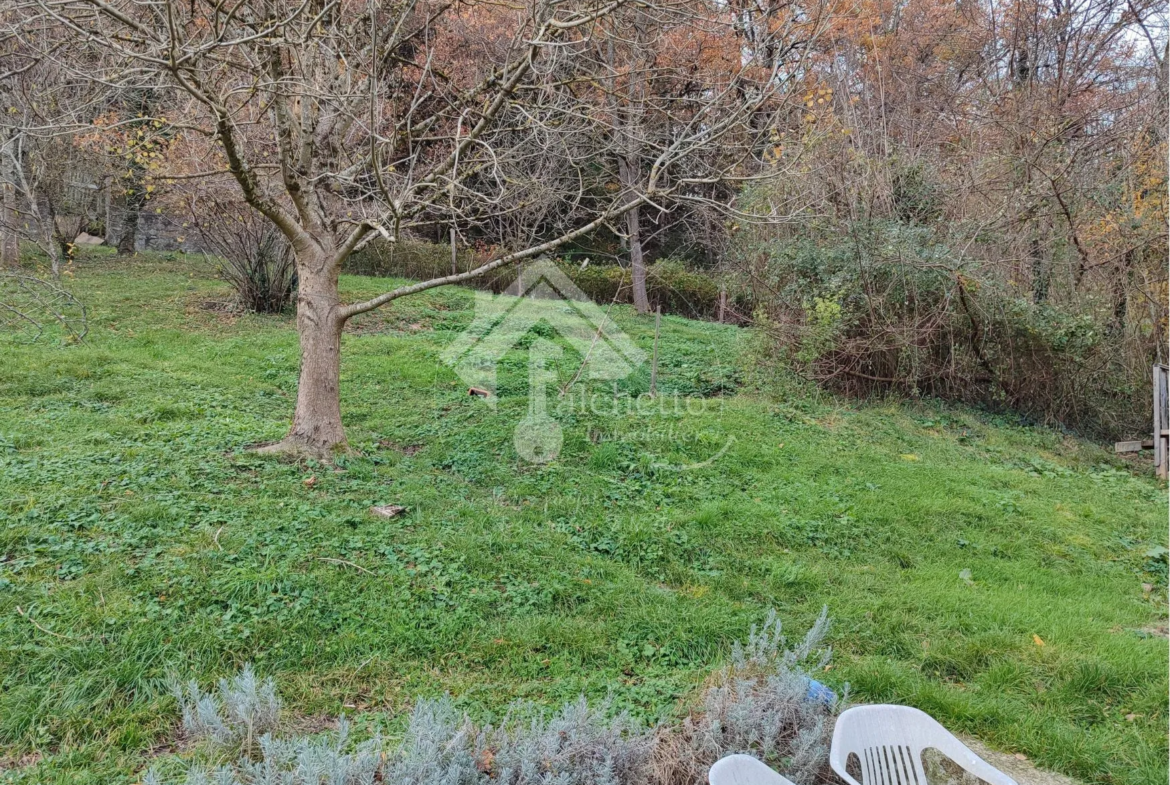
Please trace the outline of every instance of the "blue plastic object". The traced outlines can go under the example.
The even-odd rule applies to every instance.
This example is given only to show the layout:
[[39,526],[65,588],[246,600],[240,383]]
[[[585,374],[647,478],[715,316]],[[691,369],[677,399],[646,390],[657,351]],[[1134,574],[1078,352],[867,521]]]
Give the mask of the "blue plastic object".
[[837,701],[837,696],[835,692],[825,685],[813,679],[807,678],[808,686],[805,699],[811,702],[817,702],[827,706],[833,705]]

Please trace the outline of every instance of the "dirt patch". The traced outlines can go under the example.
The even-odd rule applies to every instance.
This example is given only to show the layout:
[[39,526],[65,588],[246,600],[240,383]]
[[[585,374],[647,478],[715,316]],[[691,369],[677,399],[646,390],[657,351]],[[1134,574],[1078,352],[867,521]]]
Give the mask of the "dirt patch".
[[[1080,785],[1078,781],[1064,775],[1046,771],[1038,768],[1025,757],[997,751],[988,747],[978,740],[971,737],[962,737],[962,741],[977,755],[996,768],[1015,779],[1019,785]],[[983,781],[961,770],[954,764],[933,750],[928,750],[924,756],[924,764],[930,785],[977,785]]]
[[421,444],[409,445],[404,446],[390,440],[380,440],[378,443],[379,447],[389,449],[399,453],[407,457],[413,456],[422,450],[426,446]]
[[421,319],[392,311],[383,310],[366,313],[352,319],[346,324],[345,332],[362,335],[387,333],[412,334],[433,329],[431,322],[425,318]]
[[32,752],[19,756],[0,756],[0,773],[31,767],[38,763],[41,759],[41,754],[36,752]]

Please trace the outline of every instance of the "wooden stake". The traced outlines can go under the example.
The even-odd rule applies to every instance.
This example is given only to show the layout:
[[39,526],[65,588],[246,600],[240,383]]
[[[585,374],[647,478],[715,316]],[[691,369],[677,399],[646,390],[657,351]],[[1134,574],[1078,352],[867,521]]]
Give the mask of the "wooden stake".
[[661,306],[659,305],[656,310],[655,328],[650,385],[650,393],[651,397],[655,397],[657,393],[656,388],[659,338],[661,314]]

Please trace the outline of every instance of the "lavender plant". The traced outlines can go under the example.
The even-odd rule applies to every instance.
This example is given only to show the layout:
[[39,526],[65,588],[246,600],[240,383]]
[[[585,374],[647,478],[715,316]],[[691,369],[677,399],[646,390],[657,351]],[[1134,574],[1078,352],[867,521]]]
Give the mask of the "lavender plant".
[[827,776],[828,742],[833,719],[846,698],[833,696],[813,679],[813,674],[822,671],[831,658],[831,649],[820,646],[830,627],[826,607],[798,645],[788,648],[777,613],[772,609],[761,628],[752,627],[746,645],[734,644],[731,664],[720,673],[702,696],[701,709],[684,723],[682,735],[688,743],[687,755],[676,753],[676,758],[690,762],[689,769],[675,780],[703,781],[706,768],[724,755],[736,753],[753,754],[783,772],[796,783],[810,783]]
[[[831,652],[819,647],[830,625],[824,612],[798,646],[788,649],[774,611],[759,629],[753,627],[745,645],[736,644],[731,662],[703,694],[695,712],[680,725],[644,726],[624,713],[613,714],[608,703],[591,706],[583,697],[550,714],[528,704],[514,704],[499,726],[479,725],[457,710],[449,698],[419,701],[413,710],[402,742],[393,746],[378,736],[357,744],[350,739],[348,723],[342,717],[335,731],[315,736],[275,737],[280,705],[272,679],[259,680],[249,666],[231,680],[221,680],[217,694],[203,691],[194,683],[176,689],[187,734],[221,751],[235,750],[235,762],[215,768],[195,765],[186,772],[185,785],[369,785],[377,781],[423,785],[687,785],[705,781],[707,768],[722,755],[741,751],[761,757],[799,783],[812,783],[826,774],[828,729],[841,701],[827,701],[810,689],[811,675],[826,665]],[[148,772],[143,785],[165,785],[159,773]],[[250,755],[252,738],[258,741],[259,755]]]
[[258,679],[250,664],[246,664],[240,673],[230,679],[221,679],[218,684],[218,693],[204,692],[194,680],[187,683],[186,688],[176,680],[172,680],[171,691],[179,704],[182,715],[182,726],[188,737],[197,741],[207,740],[219,747],[229,749],[243,748],[245,754],[250,754],[254,741],[275,729],[279,720],[281,701],[277,695],[275,682],[270,678]]

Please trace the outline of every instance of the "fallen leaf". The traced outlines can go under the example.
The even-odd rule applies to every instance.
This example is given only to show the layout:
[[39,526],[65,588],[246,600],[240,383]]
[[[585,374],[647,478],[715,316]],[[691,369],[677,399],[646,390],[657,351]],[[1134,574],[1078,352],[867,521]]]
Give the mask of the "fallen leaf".
[[974,585],[972,570],[968,569],[962,569],[959,574],[960,579],[964,581],[967,585]]
[[315,486],[317,482],[317,477],[316,479],[315,475],[304,480],[303,483],[306,487],[311,488]]
[[1039,647],[1042,647],[1046,645],[1044,640],[1037,634],[1033,634],[1032,638],[1035,645]]
[[372,515],[388,519],[393,518],[405,512],[407,508],[399,505],[389,504],[391,505],[373,506],[369,509]]
[[899,457],[905,461],[916,462],[920,460],[920,457],[916,454],[903,454]]
[[1136,719],[1138,715],[1134,713],[1130,713],[1125,715],[1125,720],[1131,722],[1132,722]]
[[1021,753],[1015,753],[1014,756],[1017,760],[1023,761],[1027,761],[1027,756]]
[[1151,593],[1154,588],[1153,584],[1147,583],[1141,583],[1141,587],[1144,593]]

